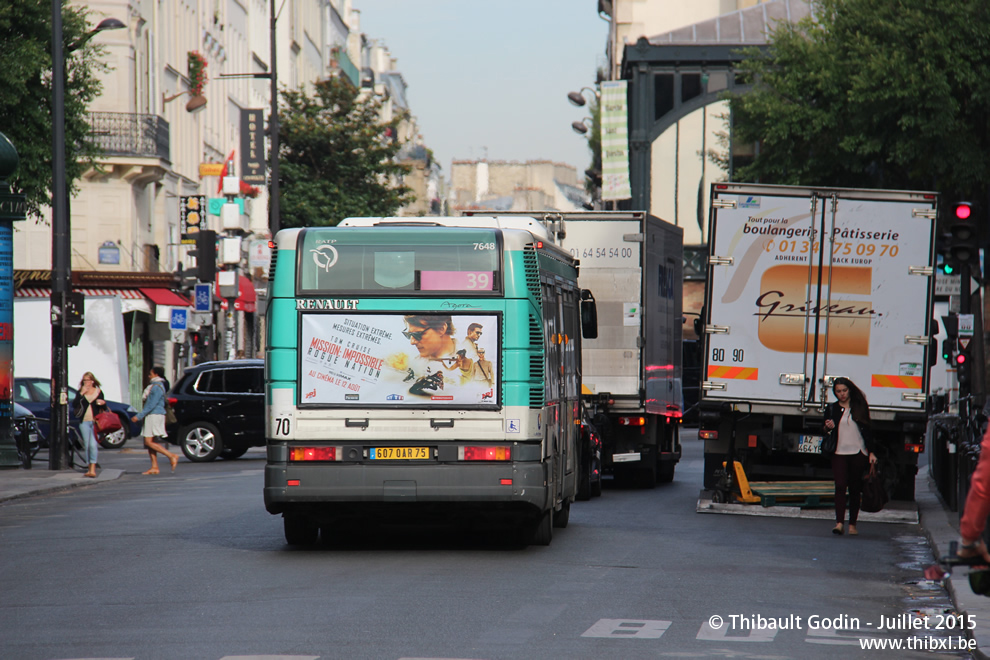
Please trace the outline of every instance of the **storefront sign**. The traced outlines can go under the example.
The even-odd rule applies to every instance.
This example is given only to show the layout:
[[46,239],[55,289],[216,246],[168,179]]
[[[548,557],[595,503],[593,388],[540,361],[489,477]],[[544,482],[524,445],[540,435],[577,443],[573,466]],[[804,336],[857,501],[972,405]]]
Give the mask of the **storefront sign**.
[[243,182],[253,185],[265,185],[267,178],[264,141],[264,118],[262,109],[242,109],[240,133],[241,139],[241,154],[240,177]]

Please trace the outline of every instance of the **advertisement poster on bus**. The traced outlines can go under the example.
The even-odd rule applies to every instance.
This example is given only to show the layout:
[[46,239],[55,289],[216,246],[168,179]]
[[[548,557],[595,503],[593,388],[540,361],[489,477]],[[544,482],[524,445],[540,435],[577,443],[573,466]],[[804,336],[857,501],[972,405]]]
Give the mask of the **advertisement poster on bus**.
[[303,314],[300,348],[300,404],[366,406],[370,405],[409,406],[497,406],[499,316],[492,314],[349,314]]

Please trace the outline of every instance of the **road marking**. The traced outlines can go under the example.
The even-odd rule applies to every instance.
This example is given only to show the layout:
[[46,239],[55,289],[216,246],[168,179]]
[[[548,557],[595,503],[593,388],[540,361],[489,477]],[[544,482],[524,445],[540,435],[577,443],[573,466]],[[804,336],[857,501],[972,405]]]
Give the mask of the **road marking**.
[[614,638],[628,638],[655,639],[660,638],[671,625],[672,621],[649,620],[600,619],[580,636],[585,637]]
[[702,625],[696,637],[699,640],[709,641],[754,642],[773,642],[778,631],[775,629],[751,629],[743,631],[733,630],[734,634],[729,635],[730,626],[724,625],[717,629],[713,628],[706,620]]

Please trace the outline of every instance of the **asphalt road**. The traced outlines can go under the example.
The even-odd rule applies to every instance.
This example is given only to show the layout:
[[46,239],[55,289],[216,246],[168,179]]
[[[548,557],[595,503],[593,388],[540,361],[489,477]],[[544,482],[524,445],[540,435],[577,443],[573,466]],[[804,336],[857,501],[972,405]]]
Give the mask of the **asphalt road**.
[[[281,520],[265,512],[261,495],[264,454],[255,449],[239,460],[192,465],[183,458],[175,475],[142,476],[148,457],[135,449],[101,453],[101,465],[127,470],[118,481],[0,504],[0,657],[27,660],[91,658],[180,659],[260,658],[455,658],[472,659],[695,658],[784,659],[968,657],[966,653],[917,649],[956,642],[950,601],[941,586],[924,581],[920,571],[933,560],[918,525],[862,524],[860,537],[833,537],[829,521],[700,514],[695,511],[701,483],[701,446],[688,431],[674,483],[649,490],[606,489],[603,497],[573,505],[569,527],[555,532],[551,546],[519,549],[488,533],[466,537],[444,526],[414,524],[356,530],[335,545],[297,551],[284,545]],[[913,610],[943,617],[943,630],[909,630],[900,616]],[[861,639],[901,642],[901,650],[862,649]]]

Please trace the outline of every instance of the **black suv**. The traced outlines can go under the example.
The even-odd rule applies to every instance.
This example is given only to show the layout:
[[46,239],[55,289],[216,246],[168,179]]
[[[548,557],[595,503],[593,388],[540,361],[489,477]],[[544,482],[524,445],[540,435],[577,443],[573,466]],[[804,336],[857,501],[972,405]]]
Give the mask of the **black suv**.
[[265,446],[264,360],[257,359],[206,362],[187,369],[167,396],[178,421],[167,429],[169,442],[178,445],[189,460],[195,462],[211,461],[218,457],[232,459],[240,457],[251,447]]

